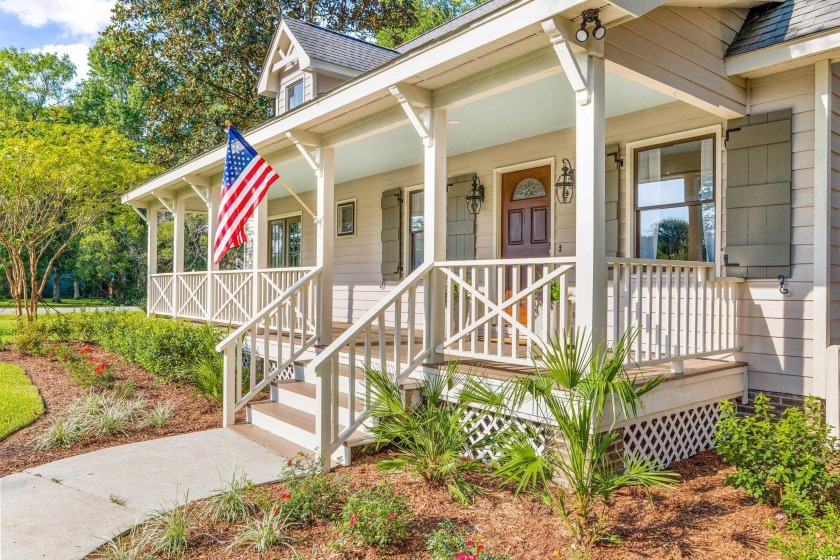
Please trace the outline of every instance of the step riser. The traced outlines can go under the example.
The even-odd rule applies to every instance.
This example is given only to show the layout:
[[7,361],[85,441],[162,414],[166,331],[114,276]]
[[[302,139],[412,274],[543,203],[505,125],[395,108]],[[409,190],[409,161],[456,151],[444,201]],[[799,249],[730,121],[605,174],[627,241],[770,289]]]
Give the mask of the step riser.
[[[271,391],[271,399],[275,401],[297,409],[310,414],[316,415],[317,407],[317,401],[309,397],[290,391],[285,391],[280,387],[272,386]],[[349,424],[349,410],[345,407],[339,407],[339,423],[345,425]]]
[[276,418],[272,416],[260,413],[258,408],[248,408],[247,420],[254,425],[267,431],[271,432],[300,446],[311,450],[317,447],[315,435],[305,430],[292,425]]

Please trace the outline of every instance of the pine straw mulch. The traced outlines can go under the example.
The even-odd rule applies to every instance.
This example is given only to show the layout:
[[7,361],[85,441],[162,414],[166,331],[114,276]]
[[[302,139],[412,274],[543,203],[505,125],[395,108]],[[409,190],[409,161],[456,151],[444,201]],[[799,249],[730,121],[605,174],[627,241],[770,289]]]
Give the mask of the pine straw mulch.
[[[228,549],[238,527],[222,524],[212,526],[197,515],[190,533],[190,548],[185,557],[190,560],[299,558],[325,560],[329,558],[415,560],[427,558],[424,551],[427,536],[447,517],[473,534],[482,535],[489,553],[506,553],[519,560],[571,558],[571,542],[560,520],[541,502],[526,496],[513,497],[509,490],[490,489],[468,507],[462,507],[443,490],[430,488],[417,478],[404,474],[384,476],[374,466],[385,454],[362,457],[347,469],[338,469],[332,473],[348,472],[351,491],[373,487],[384,479],[410,498],[410,507],[415,519],[409,540],[387,550],[350,548],[337,555],[327,544],[339,540],[339,535],[324,521],[310,527],[293,529],[295,555],[288,549],[279,547],[260,555],[249,548]],[[732,470],[710,451],[671,466],[682,475],[682,482],[672,491],[654,491],[652,504],[643,491],[627,490],[619,492],[614,499],[611,528],[625,540],[622,544],[598,546],[591,557],[602,560],[735,559],[757,559],[778,558],[765,548],[770,532],[763,523],[778,512],[773,508],[754,504],[743,492],[723,485],[724,475]],[[281,482],[261,487],[278,501],[284,489]],[[486,477],[483,482],[492,487],[496,481]],[[204,502],[199,502],[193,511],[198,513]]]
[[173,406],[173,416],[163,428],[147,428],[109,436],[95,436],[83,442],[67,447],[59,447],[46,451],[36,451],[31,443],[36,434],[47,427],[50,420],[63,413],[70,404],[89,390],[75,384],[72,376],[60,361],[0,349],[0,362],[13,364],[23,368],[39,391],[44,401],[45,413],[41,418],[0,441],[0,477],[52,461],[93,451],[99,449],[172,435],[219,427],[221,423],[221,406],[195,393],[195,388],[187,384],[157,381],[142,367],[125,363],[118,357],[92,344],[75,343],[70,346],[78,350],[87,345],[93,350],[92,355],[98,360],[107,360],[114,365],[114,373],[118,383],[130,379],[136,383],[136,395],[142,395],[149,407],[169,401]]

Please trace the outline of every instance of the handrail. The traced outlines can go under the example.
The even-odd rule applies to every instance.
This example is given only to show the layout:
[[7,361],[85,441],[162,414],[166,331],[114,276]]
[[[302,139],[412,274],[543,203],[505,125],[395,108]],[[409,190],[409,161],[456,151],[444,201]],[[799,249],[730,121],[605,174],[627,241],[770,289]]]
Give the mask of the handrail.
[[279,305],[294,294],[298,289],[320,273],[322,267],[315,267],[294,284],[268,304],[257,314],[239,327],[214,347],[217,352],[222,352],[228,345],[237,340],[258,323],[263,320]]
[[546,257],[544,258],[497,259],[467,260],[456,260],[438,261],[433,264],[437,267],[465,266],[474,266],[478,267],[504,264],[509,266],[516,265],[528,265],[537,263],[542,264],[575,264],[576,260],[575,257]]
[[381,300],[375,305],[328,346],[320,352],[316,358],[309,363],[309,367],[314,370],[333,357],[351,340],[357,336],[398,298],[405,294],[409,287],[435,267],[437,263],[429,262],[420,266],[391,291],[386,298]]

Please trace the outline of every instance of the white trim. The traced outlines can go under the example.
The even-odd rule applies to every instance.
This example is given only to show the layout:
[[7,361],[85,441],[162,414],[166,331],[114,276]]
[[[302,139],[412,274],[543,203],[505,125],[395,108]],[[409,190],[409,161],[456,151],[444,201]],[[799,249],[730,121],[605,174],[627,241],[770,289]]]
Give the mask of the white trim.
[[293,212],[289,212],[269,215],[267,219],[269,221],[281,219],[298,216],[302,218],[302,211],[295,211]]
[[716,223],[715,232],[715,270],[716,276],[720,276],[720,264],[722,252],[722,210],[721,201],[723,197],[722,160],[725,148],[722,142],[722,136],[723,124],[703,127],[625,143],[625,192],[624,196],[625,210],[625,246],[624,257],[635,258],[636,252],[636,237],[635,184],[634,180],[635,162],[635,151],[654,145],[687,140],[695,137],[715,135],[715,200]]
[[[335,239],[339,239],[355,237],[357,233],[357,212],[358,208],[357,199],[354,197],[335,201],[335,221],[336,225],[334,233]],[[351,203],[353,204],[353,232],[350,234],[339,235],[337,230],[339,217],[338,210],[340,205]]]
[[[833,52],[840,48],[840,31],[836,28],[820,33],[811,35],[753,51],[725,58],[726,71],[728,76],[749,74],[754,77],[779,71],[778,66],[808,58],[818,56],[829,58]],[[814,61],[803,61],[807,64]]]
[[492,207],[493,215],[493,243],[494,259],[501,259],[501,178],[503,174],[539,167],[550,166],[551,184],[546,186],[549,192],[550,202],[550,241],[549,256],[554,256],[555,246],[555,239],[556,203],[553,188],[553,183],[555,176],[555,155],[550,157],[514,164],[493,169],[493,183],[492,187],[493,201]]
[[[410,194],[419,191],[423,191],[423,184],[416,185],[402,188],[403,203],[402,208],[403,209],[401,219],[403,237],[402,241],[403,275],[404,279],[414,271],[409,270],[410,247]],[[424,227],[424,246],[425,244],[425,225]]]

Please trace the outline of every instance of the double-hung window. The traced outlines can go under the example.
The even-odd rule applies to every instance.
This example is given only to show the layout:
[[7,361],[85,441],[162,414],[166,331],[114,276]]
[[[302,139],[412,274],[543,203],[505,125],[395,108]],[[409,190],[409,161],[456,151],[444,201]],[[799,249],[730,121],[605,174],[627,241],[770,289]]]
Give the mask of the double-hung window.
[[301,220],[300,215],[270,220],[268,225],[269,233],[269,267],[274,268],[297,267],[301,266]]
[[634,151],[636,248],[638,258],[715,262],[716,213],[715,204],[715,136],[707,136],[641,148]]
[[286,88],[287,110],[291,110],[302,104],[304,100],[304,87],[303,80],[299,80]]

